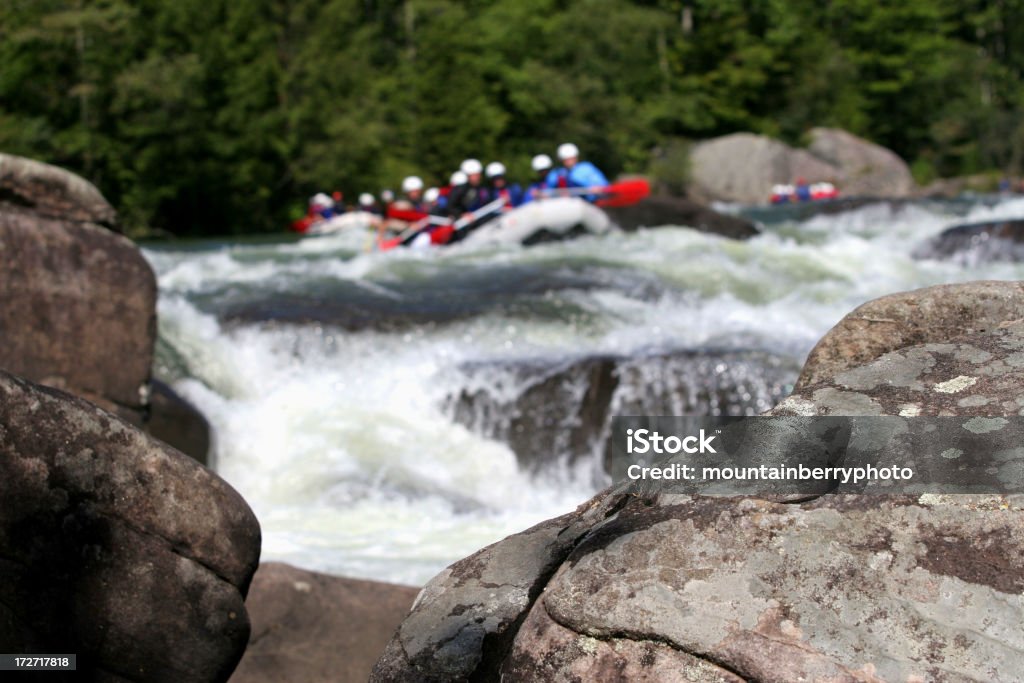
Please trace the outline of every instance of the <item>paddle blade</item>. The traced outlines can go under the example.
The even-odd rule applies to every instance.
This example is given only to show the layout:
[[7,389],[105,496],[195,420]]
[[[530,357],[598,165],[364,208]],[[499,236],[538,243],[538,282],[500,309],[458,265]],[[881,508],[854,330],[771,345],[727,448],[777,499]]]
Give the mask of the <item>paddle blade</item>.
[[630,206],[638,202],[650,195],[650,186],[648,180],[640,178],[622,181],[610,185],[600,194],[604,195],[595,203],[600,206],[611,207],[619,207]]

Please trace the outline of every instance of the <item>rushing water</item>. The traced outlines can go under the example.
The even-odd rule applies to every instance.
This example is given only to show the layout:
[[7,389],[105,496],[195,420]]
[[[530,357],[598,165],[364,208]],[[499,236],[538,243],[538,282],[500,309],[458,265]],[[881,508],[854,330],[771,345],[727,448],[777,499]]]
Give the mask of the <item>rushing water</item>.
[[[420,584],[450,562],[515,531],[570,510],[604,484],[599,463],[601,422],[614,412],[659,411],[757,412],[776,401],[817,339],[854,306],[880,295],[944,282],[1024,278],[1024,267],[1012,263],[973,267],[911,258],[912,249],[954,222],[1024,216],[1024,201],[866,208],[795,223],[782,211],[757,214],[766,232],[747,242],[735,242],[675,226],[530,247],[452,248],[430,252],[365,253],[365,235],[239,244],[213,243],[153,246],[145,251],[158,273],[160,334],[157,372],[203,411],[215,429],[215,469],[247,498],[264,528],[263,557],[338,574]],[[584,434],[572,444],[557,435],[570,428]],[[603,392],[600,416],[585,407]]]

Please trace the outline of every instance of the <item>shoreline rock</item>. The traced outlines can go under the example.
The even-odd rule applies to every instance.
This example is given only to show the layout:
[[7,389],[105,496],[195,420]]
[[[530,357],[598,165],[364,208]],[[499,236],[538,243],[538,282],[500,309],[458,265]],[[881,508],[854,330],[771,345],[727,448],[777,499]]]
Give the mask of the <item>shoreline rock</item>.
[[631,232],[641,228],[651,228],[665,226],[685,226],[702,232],[720,235],[732,239],[748,239],[760,234],[760,230],[750,221],[742,217],[720,213],[702,204],[688,199],[663,196],[653,196],[629,207],[605,207],[604,210],[621,229]]
[[234,683],[259,683],[275,681],[301,681],[305,683],[362,683],[366,681],[374,664],[412,605],[419,592],[418,588],[365,580],[337,577],[301,569],[282,563],[263,563],[255,574],[246,603],[252,624],[249,646],[230,680]]

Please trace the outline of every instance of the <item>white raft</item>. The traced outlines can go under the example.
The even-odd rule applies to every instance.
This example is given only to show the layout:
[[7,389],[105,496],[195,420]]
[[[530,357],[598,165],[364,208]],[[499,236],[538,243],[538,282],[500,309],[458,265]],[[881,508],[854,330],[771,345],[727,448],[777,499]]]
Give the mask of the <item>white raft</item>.
[[326,236],[355,229],[366,230],[377,225],[380,219],[377,215],[362,211],[350,211],[315,224],[304,234],[308,236]]
[[520,243],[526,245],[572,238],[584,234],[602,234],[614,227],[610,217],[598,207],[580,198],[570,197],[557,197],[531,202],[507,212],[480,227],[473,230],[461,241],[468,244]]

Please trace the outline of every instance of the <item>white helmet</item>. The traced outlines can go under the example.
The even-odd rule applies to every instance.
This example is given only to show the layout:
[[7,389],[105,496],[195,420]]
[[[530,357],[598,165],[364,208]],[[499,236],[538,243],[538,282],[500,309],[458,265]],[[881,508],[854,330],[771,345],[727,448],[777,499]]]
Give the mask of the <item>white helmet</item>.
[[424,185],[422,179],[417,176],[407,176],[402,182],[402,192],[407,193],[423,189]]
[[438,199],[439,195],[439,189],[435,187],[431,187],[426,190],[424,194],[424,200],[428,203],[433,203]]
[[486,168],[486,176],[489,178],[493,178],[499,176],[504,176],[506,173],[506,167],[500,162],[495,161],[488,164]]
[[579,151],[576,145],[572,143],[564,143],[557,148],[557,155],[559,160],[563,161],[567,159],[579,157]]
[[450,178],[450,186],[457,186],[465,184],[468,180],[466,173],[460,170],[453,173]]
[[384,203],[391,203],[395,198],[394,192],[390,189],[386,189],[381,192],[381,198]]
[[479,160],[470,158],[463,161],[460,166],[460,170],[467,175],[480,174],[483,170],[482,164]]
[[375,199],[372,194],[365,192],[359,195],[358,202],[361,206],[367,207],[371,206],[375,203]]
[[330,208],[334,206],[334,201],[327,195],[321,192],[313,196],[310,201],[310,204]]
[[550,157],[545,154],[539,154],[534,156],[531,162],[531,165],[534,171],[538,172],[552,168],[553,163]]

